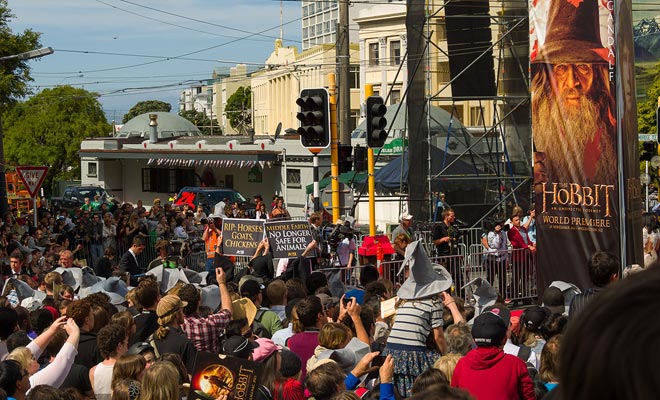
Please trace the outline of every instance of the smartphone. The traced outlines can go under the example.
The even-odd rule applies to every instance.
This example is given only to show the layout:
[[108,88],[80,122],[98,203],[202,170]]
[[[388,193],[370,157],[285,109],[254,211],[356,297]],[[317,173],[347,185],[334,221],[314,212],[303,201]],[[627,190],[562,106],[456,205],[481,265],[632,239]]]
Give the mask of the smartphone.
[[377,366],[379,367],[383,365],[386,358],[386,356],[380,355],[378,356],[377,356],[372,360],[371,365],[372,367]]

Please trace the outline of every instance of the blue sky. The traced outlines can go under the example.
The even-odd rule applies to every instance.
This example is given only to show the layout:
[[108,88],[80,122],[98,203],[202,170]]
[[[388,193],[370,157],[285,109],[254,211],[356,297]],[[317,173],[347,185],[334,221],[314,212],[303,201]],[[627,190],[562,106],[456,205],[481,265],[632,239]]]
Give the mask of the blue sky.
[[[16,32],[29,28],[42,33],[41,44],[55,48],[55,53],[38,60],[31,61],[34,90],[66,84],[103,94],[99,99],[109,119],[121,120],[121,116],[138,101],[155,99],[165,101],[177,107],[179,92],[194,80],[210,79],[214,68],[228,68],[238,63],[261,66],[273,50],[275,40],[280,34],[280,6],[282,6],[284,45],[298,46],[300,50],[301,14],[300,1],[254,0],[9,0],[9,7],[16,17],[9,25]],[[191,60],[172,59],[164,61],[159,57],[183,57]],[[151,64],[130,67],[144,62]]]

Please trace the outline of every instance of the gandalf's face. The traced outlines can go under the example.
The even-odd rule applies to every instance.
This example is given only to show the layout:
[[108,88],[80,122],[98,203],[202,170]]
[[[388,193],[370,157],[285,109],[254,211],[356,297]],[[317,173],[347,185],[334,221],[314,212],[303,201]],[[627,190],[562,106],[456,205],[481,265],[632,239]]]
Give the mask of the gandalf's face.
[[581,98],[589,92],[592,86],[594,77],[593,65],[581,63],[582,64],[557,64],[553,65],[552,69],[557,87],[557,92],[565,106],[577,106]]

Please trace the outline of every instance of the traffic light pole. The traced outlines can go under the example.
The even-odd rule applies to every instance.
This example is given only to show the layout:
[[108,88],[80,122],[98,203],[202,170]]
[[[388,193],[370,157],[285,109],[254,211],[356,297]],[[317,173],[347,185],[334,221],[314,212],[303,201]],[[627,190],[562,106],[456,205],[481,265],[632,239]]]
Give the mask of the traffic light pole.
[[319,175],[319,161],[318,152],[313,153],[313,184],[314,206],[314,211],[319,213],[320,209],[320,198]]
[[333,222],[336,222],[340,217],[340,198],[339,177],[338,154],[339,141],[337,125],[337,108],[336,85],[336,78],[334,73],[329,73],[328,78],[329,87],[330,119],[331,145],[331,177],[332,199],[332,210]]
[[[369,220],[369,235],[374,238],[376,234],[375,207],[375,179],[374,152],[372,148],[368,147],[367,149],[368,187]],[[365,87],[365,103],[367,98],[373,95],[373,85],[367,84]]]

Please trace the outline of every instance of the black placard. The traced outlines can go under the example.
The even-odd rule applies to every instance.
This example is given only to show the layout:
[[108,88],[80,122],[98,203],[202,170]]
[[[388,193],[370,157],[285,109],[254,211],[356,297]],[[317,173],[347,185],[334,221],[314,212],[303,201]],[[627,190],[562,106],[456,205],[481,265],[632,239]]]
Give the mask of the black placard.
[[[308,221],[278,221],[276,222],[266,222],[264,225],[267,238],[274,258],[296,258],[300,256],[308,245],[312,242],[313,239]],[[312,256],[316,253],[311,253],[308,255]]]
[[263,238],[264,227],[263,226],[263,220],[239,219],[228,219],[223,219],[222,227],[223,243],[222,241],[223,254],[227,255],[242,256],[253,256],[259,243]]

